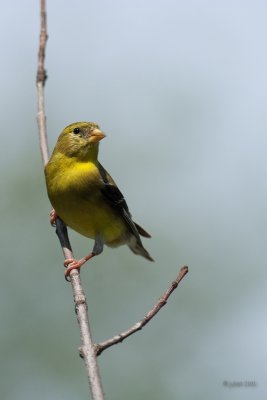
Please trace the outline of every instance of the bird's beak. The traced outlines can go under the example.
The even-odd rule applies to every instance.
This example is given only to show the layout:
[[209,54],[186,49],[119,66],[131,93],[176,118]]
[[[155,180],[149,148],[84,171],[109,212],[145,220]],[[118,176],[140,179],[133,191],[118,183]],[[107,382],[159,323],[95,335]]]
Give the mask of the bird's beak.
[[91,133],[90,132],[89,143],[97,143],[101,140],[106,136],[101,130],[96,128],[97,129],[94,129]]

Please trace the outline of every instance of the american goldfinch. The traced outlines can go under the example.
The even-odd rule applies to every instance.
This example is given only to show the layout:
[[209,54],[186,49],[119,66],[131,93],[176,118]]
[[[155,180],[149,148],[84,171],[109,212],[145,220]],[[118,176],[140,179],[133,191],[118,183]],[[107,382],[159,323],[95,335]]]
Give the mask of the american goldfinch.
[[51,157],[45,168],[45,173],[48,195],[54,210],[52,210],[52,220],[59,216],[66,225],[83,235],[94,240],[94,246],[91,253],[79,260],[71,259],[65,260],[64,264],[67,268],[64,276],[69,276],[71,269],[79,269],[86,261],[102,252],[104,245],[115,247],[126,244],[134,253],[142,256],[149,260],[154,261],[141,242],[140,235],[149,238],[150,236],[144,229],[133,221],[126,202],[122,194],[114,181],[98,160],[99,142],[106,136],[95,122],[76,122],[66,127],[60,135]]

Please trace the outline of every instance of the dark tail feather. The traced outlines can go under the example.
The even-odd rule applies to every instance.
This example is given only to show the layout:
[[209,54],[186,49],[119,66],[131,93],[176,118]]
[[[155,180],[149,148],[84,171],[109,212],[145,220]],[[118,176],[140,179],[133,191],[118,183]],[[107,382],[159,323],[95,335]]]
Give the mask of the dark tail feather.
[[151,235],[142,228],[141,226],[134,222],[135,225],[139,234],[142,236],[147,238],[151,238]]
[[134,254],[138,254],[151,261],[155,261],[154,260],[143,246],[139,237],[139,240],[134,236],[132,236],[130,241],[128,244],[129,247]]

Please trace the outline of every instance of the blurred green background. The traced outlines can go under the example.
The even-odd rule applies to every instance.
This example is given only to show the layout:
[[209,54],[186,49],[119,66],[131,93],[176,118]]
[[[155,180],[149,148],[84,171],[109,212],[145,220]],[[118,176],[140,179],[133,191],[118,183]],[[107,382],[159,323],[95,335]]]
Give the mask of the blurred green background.
[[[175,277],[183,264],[189,265],[189,273],[160,314],[142,331],[102,354],[99,360],[107,400],[151,399],[155,400],[228,399],[263,399],[267,396],[266,295],[267,192],[266,175],[267,119],[266,115],[267,87],[267,5],[265,1],[177,1],[171,0],[47,1],[48,25],[46,107],[50,149],[63,127],[74,121],[89,120],[98,122],[108,137],[101,143],[100,160],[113,176],[126,197],[135,220],[152,234],[152,239],[143,242],[156,261],[154,265],[132,254],[126,247],[115,250],[107,249],[81,272],[87,295],[94,339],[101,341],[127,328],[142,317]],[[47,198],[39,150],[36,120],[36,97],[35,80],[39,32],[39,1],[1,1],[0,33],[1,55],[1,201],[0,358],[0,399],[13,400],[88,399],[87,379],[77,350],[80,344],[70,285],[64,281],[61,251],[53,229],[49,225],[50,204]],[[71,239],[76,256],[82,256],[92,248],[92,242],[72,232]],[[230,388],[226,385],[242,381],[243,387]],[[246,380],[255,382],[255,388],[244,387]]]

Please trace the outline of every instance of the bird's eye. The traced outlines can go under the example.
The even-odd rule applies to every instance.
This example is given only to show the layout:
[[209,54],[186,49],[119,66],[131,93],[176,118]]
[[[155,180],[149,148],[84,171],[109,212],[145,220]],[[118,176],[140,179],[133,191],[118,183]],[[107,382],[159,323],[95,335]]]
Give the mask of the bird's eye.
[[73,129],[73,133],[75,134],[79,134],[80,132],[80,128],[77,128],[77,127]]

